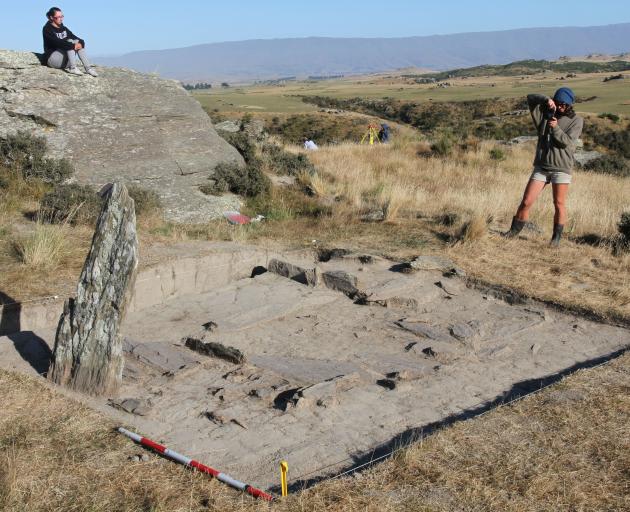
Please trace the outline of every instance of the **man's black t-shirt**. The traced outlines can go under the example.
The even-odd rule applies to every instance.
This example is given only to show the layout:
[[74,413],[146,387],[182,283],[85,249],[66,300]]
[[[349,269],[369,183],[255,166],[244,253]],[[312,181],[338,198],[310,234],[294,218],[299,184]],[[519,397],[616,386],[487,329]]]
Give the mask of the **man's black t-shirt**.
[[47,60],[53,52],[57,50],[63,52],[74,49],[74,43],[68,41],[68,39],[79,40],[83,47],[85,47],[85,42],[80,38],[73,34],[72,31],[63,25],[57,28],[49,21],[43,28],[44,59]]

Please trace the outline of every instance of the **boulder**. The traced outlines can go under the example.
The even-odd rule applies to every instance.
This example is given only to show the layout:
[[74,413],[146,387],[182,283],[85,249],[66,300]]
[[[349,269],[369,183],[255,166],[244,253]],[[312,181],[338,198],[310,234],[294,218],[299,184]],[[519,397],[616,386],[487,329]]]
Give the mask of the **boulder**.
[[574,157],[575,161],[578,165],[583,167],[590,162],[599,159],[604,155],[600,152],[596,151],[581,151],[579,150],[574,153]]
[[46,138],[50,156],[68,158],[75,168],[76,181],[98,188],[117,179],[155,191],[160,196],[166,219],[178,222],[202,222],[218,217],[226,210],[238,210],[240,202],[236,196],[228,195],[222,197],[208,196],[198,190],[198,185],[205,184],[217,165],[223,162],[244,163],[238,152],[217,134],[209,118],[195,99],[178,82],[119,68],[98,68],[99,77],[71,75],[63,71],[42,66],[34,53],[0,50],[0,136],[23,130]]
[[222,122],[215,125],[215,129],[218,131],[223,131],[227,132],[234,133],[241,131],[241,125],[240,121],[228,120]]
[[138,245],[136,231],[134,203],[123,184],[116,182],[109,188],[103,208],[98,219],[94,237],[79,280],[76,297],[67,300],[57,328],[52,361],[48,376],[51,381],[87,393],[95,395],[114,393],[121,383],[123,364],[123,346],[119,331],[135,282],[138,258]]

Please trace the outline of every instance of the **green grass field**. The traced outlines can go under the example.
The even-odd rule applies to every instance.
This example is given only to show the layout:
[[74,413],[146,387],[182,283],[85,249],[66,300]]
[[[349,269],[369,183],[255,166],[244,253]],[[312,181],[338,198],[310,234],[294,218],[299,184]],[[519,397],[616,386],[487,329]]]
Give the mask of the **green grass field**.
[[215,109],[222,112],[298,113],[315,111],[316,107],[303,103],[298,95],[314,95],[329,96],[342,99],[355,97],[372,98],[392,97],[397,99],[420,102],[429,101],[454,101],[502,97],[523,97],[532,92],[551,94],[557,87],[566,86],[573,88],[579,98],[598,97],[594,100],[577,105],[577,110],[584,113],[595,113],[611,112],[619,115],[630,116],[630,90],[628,79],[603,82],[608,73],[581,74],[571,79],[559,80],[560,74],[552,74],[517,77],[498,77],[453,79],[450,87],[439,88],[433,85],[419,85],[400,77],[389,77],[377,76],[365,78],[349,78],[318,82],[296,82],[281,86],[254,86],[208,90],[192,93],[208,112]]

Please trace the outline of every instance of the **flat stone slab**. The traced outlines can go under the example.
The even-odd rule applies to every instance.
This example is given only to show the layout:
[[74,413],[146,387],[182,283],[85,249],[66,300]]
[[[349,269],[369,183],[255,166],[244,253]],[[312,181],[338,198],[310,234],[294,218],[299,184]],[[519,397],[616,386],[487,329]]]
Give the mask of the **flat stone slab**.
[[186,349],[169,342],[161,342],[154,343],[148,342],[135,342],[126,337],[123,342],[123,349],[128,359],[132,359],[149,366],[153,367],[163,373],[174,375],[184,371],[195,367],[199,364],[201,356],[193,353]]

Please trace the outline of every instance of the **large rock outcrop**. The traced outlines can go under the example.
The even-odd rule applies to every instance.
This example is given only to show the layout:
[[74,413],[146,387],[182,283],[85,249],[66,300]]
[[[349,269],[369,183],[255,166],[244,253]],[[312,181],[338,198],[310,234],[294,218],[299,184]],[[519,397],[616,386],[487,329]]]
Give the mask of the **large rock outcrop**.
[[51,381],[87,393],[97,395],[115,392],[121,383],[123,364],[123,349],[119,329],[134,288],[138,259],[138,246],[134,203],[123,184],[116,181],[107,192],[106,201],[98,220],[91,247],[80,277],[76,297],[67,300],[57,330],[52,361],[48,376]]
[[0,136],[20,129],[46,137],[51,156],[68,158],[75,167],[77,181],[98,187],[118,179],[154,190],[160,195],[168,219],[180,222],[202,222],[221,215],[223,211],[238,209],[238,199],[234,196],[215,197],[203,195],[197,185],[205,183],[217,164],[223,162],[243,162],[237,151],[217,135],[210,120],[201,107],[177,82],[118,68],[98,68],[99,77],[75,76],[42,66],[35,54],[0,50]]

